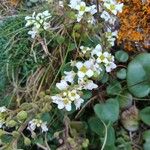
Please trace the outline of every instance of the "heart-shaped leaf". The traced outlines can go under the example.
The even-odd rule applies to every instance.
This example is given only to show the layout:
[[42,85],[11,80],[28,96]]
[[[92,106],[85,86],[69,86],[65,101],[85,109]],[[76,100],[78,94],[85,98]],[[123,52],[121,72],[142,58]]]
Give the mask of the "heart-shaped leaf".
[[127,80],[128,88],[133,95],[137,97],[143,97],[147,96],[150,92],[150,54],[148,53],[144,53],[142,54],[138,54],[140,55],[136,56],[134,60],[130,62],[129,66],[128,64],[127,75]]
[[110,84],[109,85],[106,90],[108,95],[117,95],[121,92],[122,88],[120,83],[118,81],[114,81]]
[[92,131],[96,133],[96,134],[100,136],[104,134],[103,133],[105,129],[103,124],[98,117],[91,117],[88,121],[88,123]]
[[112,123],[118,120],[119,112],[119,104],[117,100],[115,99],[109,99],[105,102],[107,103],[100,104],[96,104],[94,107],[94,110],[96,114],[98,117],[99,118],[103,121],[109,123],[107,122],[112,122]]

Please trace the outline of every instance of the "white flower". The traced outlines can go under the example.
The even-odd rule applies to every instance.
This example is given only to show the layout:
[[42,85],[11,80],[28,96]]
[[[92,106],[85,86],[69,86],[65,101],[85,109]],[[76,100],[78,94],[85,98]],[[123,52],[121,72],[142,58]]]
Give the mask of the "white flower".
[[48,130],[47,123],[42,121],[43,120],[37,119],[32,119],[28,124],[28,125],[27,129],[31,131],[32,133],[36,128],[37,126],[38,128],[41,127],[42,131],[43,132],[47,132]]
[[52,98],[53,102],[54,103],[58,105],[58,109],[63,109],[64,107],[67,111],[71,111],[71,102],[72,104],[71,100],[70,100],[66,97],[64,97],[64,98],[59,95],[54,96],[50,97]]
[[117,15],[118,12],[122,12],[123,4],[124,3],[118,3],[115,1],[111,0],[108,2],[109,1],[104,2],[104,6],[115,15]]
[[93,81],[91,80],[78,80],[79,87],[80,91],[81,89],[90,90],[96,89],[98,86],[97,84],[93,83]]
[[71,72],[64,71],[65,76],[63,77],[65,81],[67,81],[71,83],[74,83],[74,78],[76,74],[74,71],[69,71]]
[[98,52],[97,55],[98,57],[96,61],[98,62],[96,63],[108,63],[108,59],[109,53],[107,52],[101,53],[103,52]]
[[90,12],[91,8],[86,6],[86,3],[84,2],[79,2],[81,3],[74,8],[79,11],[77,12],[81,15],[82,15],[86,12]]
[[56,87],[60,90],[66,90],[69,86],[65,80],[61,80],[60,83],[56,83]]
[[50,28],[50,24],[46,22],[44,22],[43,25],[44,30],[48,30]]
[[25,26],[26,26],[26,27],[31,25],[35,23],[35,11],[30,18],[30,16],[26,16],[25,19],[27,22]]
[[96,21],[93,16],[89,15],[87,19],[87,22],[91,24],[95,24]]
[[88,47],[80,46],[81,51],[83,54],[87,54],[86,53],[91,51],[92,49]]
[[32,25],[32,30],[29,31],[28,34],[31,35],[32,38],[35,38],[36,35],[40,33],[41,29],[42,31],[44,27],[45,30],[49,29],[50,25],[48,21],[47,23],[47,19],[51,18],[51,14],[47,11],[49,10],[47,10],[41,13],[38,13],[35,17],[35,12],[33,13],[31,17],[30,16],[26,16],[25,19],[27,22],[25,26],[29,26]]
[[60,7],[64,7],[64,2],[63,1],[59,1],[59,5]]
[[28,34],[32,36],[30,37],[34,39],[38,33],[38,29],[34,27],[33,26],[32,30],[28,31]]
[[111,44],[109,45],[114,46],[114,43],[116,39],[115,37],[117,37],[118,31],[114,31],[113,33],[110,29],[107,29],[106,35],[107,41]]
[[112,62],[108,62],[110,63],[105,64],[106,70],[106,72],[110,72],[114,69],[116,68],[116,64]]
[[0,108],[0,113],[6,112],[7,110],[8,109],[4,106],[3,106],[1,107]]
[[94,73],[92,69],[93,68],[93,64],[92,61],[88,60],[88,61],[83,62],[85,63],[80,62],[80,61],[76,63],[76,66],[78,70],[78,73],[77,74],[79,78],[82,78],[86,76],[90,78],[91,77],[92,77]]
[[76,15],[77,19],[77,22],[80,22],[82,20],[83,16],[83,15],[78,14]]
[[80,108],[82,103],[85,101],[81,98],[78,99],[77,98],[74,102],[74,103],[76,107],[76,109]]
[[44,121],[41,125],[42,132],[47,132],[48,130],[47,123],[45,122]]
[[52,17],[48,10],[47,10],[42,13],[42,14],[45,21],[50,18]]
[[91,5],[93,6],[89,6],[89,12],[92,16],[93,15],[98,12],[97,11],[96,5]]
[[68,98],[72,101],[80,99],[80,95],[76,92],[78,91],[74,89],[75,90],[69,91],[68,92]]
[[81,3],[81,0],[70,0],[70,2],[69,6],[73,9],[75,9],[75,7]]
[[102,18],[106,21],[110,20],[111,16],[110,15],[107,11],[103,11],[101,15],[101,19]]
[[92,56],[97,55],[97,53],[101,52],[102,50],[102,48],[100,44],[99,44],[92,50],[91,54]]

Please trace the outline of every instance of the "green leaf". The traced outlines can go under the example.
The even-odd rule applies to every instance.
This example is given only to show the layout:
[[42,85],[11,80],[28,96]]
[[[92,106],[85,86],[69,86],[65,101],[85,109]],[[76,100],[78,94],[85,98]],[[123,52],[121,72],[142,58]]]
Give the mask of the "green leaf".
[[101,81],[103,84],[107,82],[108,82],[109,79],[109,75],[106,73],[105,73],[102,78]]
[[107,88],[106,90],[108,95],[118,95],[118,93],[120,93],[122,89],[121,84],[117,81],[113,81]]
[[73,69],[70,63],[65,63],[67,64],[64,64],[61,70],[61,75],[64,76],[65,74],[64,73],[65,71],[68,72],[72,70]]
[[116,146],[113,144],[111,145],[106,145],[104,149],[105,150],[117,150]]
[[0,100],[0,106],[6,106],[6,107],[10,105],[11,101],[11,96],[5,96],[4,98]]
[[50,122],[52,118],[49,113],[43,113],[41,116],[42,121],[45,122],[50,123]]
[[150,130],[146,130],[148,131],[144,131],[143,134],[143,139],[146,141],[150,141]]
[[35,3],[39,1],[40,0],[30,0],[30,2]]
[[148,107],[147,107],[141,110],[140,113],[140,117],[143,122],[148,125],[150,125],[150,106]]
[[59,45],[63,44],[65,40],[65,38],[64,37],[59,35],[59,36],[56,37],[56,39]]
[[77,132],[81,133],[85,133],[87,127],[86,122],[78,121],[71,121],[70,124],[71,129],[75,129]]
[[82,98],[85,100],[89,100],[92,96],[92,92],[88,90],[82,90],[83,93]]
[[143,97],[147,96],[150,92],[150,54],[148,53],[144,53],[142,54],[138,54],[140,55],[136,56],[134,60],[132,60],[128,66],[127,71],[127,83],[129,91],[135,96],[138,97]]
[[[113,145],[114,144],[116,139],[115,136],[115,132],[113,127],[111,126],[110,126],[106,129],[108,130],[107,135],[106,145]],[[101,141],[103,144],[104,140],[104,135],[102,139],[101,137]],[[104,130],[103,130],[104,132],[106,131]]]
[[128,92],[124,92],[118,96],[117,97],[116,99],[118,100],[120,108],[127,108],[131,106],[132,104],[132,95]]
[[68,51],[71,51],[75,49],[76,47],[74,43],[70,43],[72,44],[69,44],[68,49]]
[[118,78],[124,80],[122,79],[126,79],[126,75],[127,73],[126,69],[123,68],[118,71],[117,72],[117,76]]
[[[96,134],[100,136],[100,139],[103,144],[104,140],[103,142],[105,134],[105,129],[103,124],[98,117],[91,117],[88,121],[88,123],[92,131],[96,133]],[[115,132],[112,126],[108,126],[107,138],[106,145],[111,145],[115,143]]]
[[104,134],[103,132],[105,131],[104,125],[103,124],[98,117],[91,117],[88,121],[88,123],[92,131],[96,133],[96,134],[100,136]]
[[150,142],[145,142],[143,146],[144,150],[150,150]]
[[10,143],[13,139],[14,138],[10,135],[2,135],[1,138],[0,138],[3,143]]
[[124,51],[120,50],[121,51],[117,51],[115,54],[115,58],[120,62],[127,62],[129,57],[128,53],[127,53]]
[[105,102],[107,103],[100,104],[96,104],[94,107],[94,110],[96,114],[98,117],[99,118],[103,121],[109,123],[107,122],[112,122],[112,123],[118,120],[119,114],[119,104],[117,100],[115,99],[109,99]]

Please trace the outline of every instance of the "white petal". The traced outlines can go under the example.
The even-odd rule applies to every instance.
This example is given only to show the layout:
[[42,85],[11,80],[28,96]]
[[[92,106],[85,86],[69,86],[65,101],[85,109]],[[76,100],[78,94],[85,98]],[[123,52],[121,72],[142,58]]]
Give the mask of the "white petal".
[[58,104],[58,109],[63,109],[65,107],[63,102],[60,101]]
[[71,111],[71,104],[67,104],[66,106],[65,104],[65,108],[67,111]]
[[79,71],[78,70],[78,74],[77,72],[79,78],[83,78],[85,75],[83,72]]
[[88,77],[92,77],[94,73],[93,72],[91,69],[87,71],[86,74]]
[[83,63],[81,62],[77,62],[75,66],[79,69],[78,70],[83,66]]

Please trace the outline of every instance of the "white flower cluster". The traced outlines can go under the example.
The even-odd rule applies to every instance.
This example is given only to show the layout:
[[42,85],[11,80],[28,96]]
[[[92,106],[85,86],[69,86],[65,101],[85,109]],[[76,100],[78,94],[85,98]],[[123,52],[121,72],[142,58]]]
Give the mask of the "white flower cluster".
[[32,132],[37,128],[41,128],[42,130],[42,132],[47,132],[48,130],[47,123],[42,121],[43,120],[37,119],[32,119],[28,124],[28,125],[27,129],[31,131]]
[[114,46],[114,43],[116,39],[117,35],[118,32],[116,31],[112,32],[111,29],[111,27],[113,27],[117,19],[117,15],[116,17],[117,13],[123,12],[122,11],[123,7],[123,3],[118,2],[115,0],[103,0],[103,7],[104,9],[101,14],[101,18],[104,19],[105,22],[110,24],[110,28],[107,28],[106,35],[107,41],[111,44],[109,45]]
[[56,84],[56,86],[60,91],[60,93],[53,96],[51,96],[53,103],[57,104],[59,109],[63,109],[64,107],[67,111],[71,111],[72,109],[72,105],[73,103],[76,107],[76,109],[80,108],[82,103],[84,102],[84,99],[80,98],[82,97],[82,90],[92,90],[97,88],[99,86],[93,82],[92,79],[93,78],[96,76],[100,75],[100,74],[102,70],[102,65],[105,66],[106,70],[106,72],[108,72],[112,71],[112,69],[116,68],[116,66],[114,62],[114,56],[107,52],[103,52],[100,44],[98,44],[95,48],[91,48],[82,46],[80,48],[82,53],[85,55],[88,53],[90,54],[88,60],[82,61],[73,61],[72,60],[71,65],[73,68],[70,72],[64,72],[65,76],[63,76],[61,81],[60,82]]
[[86,3],[80,0],[70,0],[70,2],[69,6],[72,10],[73,9],[77,11],[76,18],[77,16],[77,22],[80,22],[83,18],[86,13],[88,17],[88,18],[87,22],[93,24],[95,21],[94,17],[92,16],[97,12],[96,5],[88,6],[87,7]]
[[8,109],[4,106],[3,106],[1,107],[0,108],[0,128],[2,128],[2,127],[5,123],[5,119],[4,114],[7,110]]
[[28,26],[32,26],[32,30],[28,32],[29,36],[30,34],[32,38],[35,38],[36,35],[40,33],[40,31],[45,30],[46,30],[50,27],[49,20],[51,17],[51,15],[47,10],[41,13],[37,13],[39,14],[35,15],[35,11],[32,15],[33,16],[26,16],[25,19],[27,21],[25,26],[28,27]]

